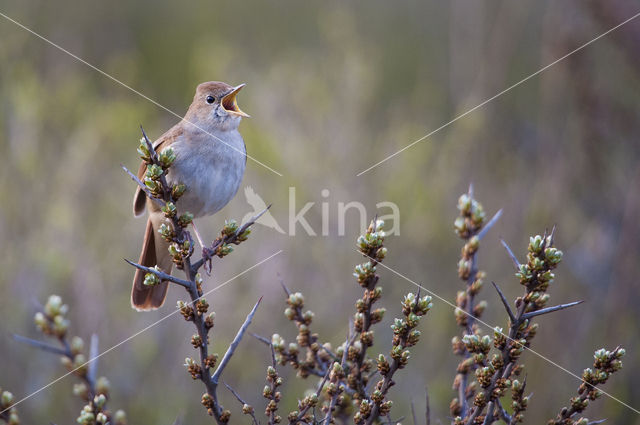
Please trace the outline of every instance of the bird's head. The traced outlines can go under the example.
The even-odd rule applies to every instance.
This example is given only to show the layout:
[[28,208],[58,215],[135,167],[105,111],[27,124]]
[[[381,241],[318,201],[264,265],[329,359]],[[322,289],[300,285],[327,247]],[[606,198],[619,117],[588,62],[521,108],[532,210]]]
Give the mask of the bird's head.
[[211,128],[224,131],[237,129],[242,117],[250,117],[238,107],[236,97],[239,92],[245,85],[244,83],[234,87],[222,82],[205,82],[198,86],[192,103],[184,119],[205,129]]

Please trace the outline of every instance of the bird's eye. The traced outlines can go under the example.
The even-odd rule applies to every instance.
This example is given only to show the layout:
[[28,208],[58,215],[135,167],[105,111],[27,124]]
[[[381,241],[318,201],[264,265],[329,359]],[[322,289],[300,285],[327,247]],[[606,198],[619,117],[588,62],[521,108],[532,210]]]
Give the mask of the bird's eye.
[[213,96],[210,95],[206,97],[206,101],[209,105],[210,104],[214,103],[215,99]]

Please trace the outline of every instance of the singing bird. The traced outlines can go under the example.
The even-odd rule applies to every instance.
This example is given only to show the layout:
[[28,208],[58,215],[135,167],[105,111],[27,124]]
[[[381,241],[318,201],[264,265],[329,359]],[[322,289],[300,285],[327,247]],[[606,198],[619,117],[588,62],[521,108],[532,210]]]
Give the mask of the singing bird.
[[[212,215],[224,207],[234,196],[238,190],[246,168],[246,149],[244,141],[238,130],[241,119],[249,116],[238,107],[236,97],[245,84],[234,87],[222,82],[206,82],[197,86],[195,96],[184,118],[153,143],[154,149],[159,152],[168,147],[173,148],[176,158],[167,173],[167,183],[172,184],[183,183],[187,189],[176,205],[179,211],[192,213],[196,217]],[[143,191],[138,186],[133,199],[133,212],[136,217],[142,215],[146,207],[149,212],[139,264],[149,267],[157,265],[163,272],[170,273],[173,265],[168,249],[169,244],[157,233],[162,223],[168,222],[157,204],[148,199]],[[162,306],[167,295],[168,281],[152,286],[144,285],[145,272],[137,270],[134,276],[131,297],[132,308],[141,311],[152,310]],[[138,177],[142,180],[146,172],[146,164],[143,160],[138,171]],[[204,246],[195,226],[194,230],[201,245]]]

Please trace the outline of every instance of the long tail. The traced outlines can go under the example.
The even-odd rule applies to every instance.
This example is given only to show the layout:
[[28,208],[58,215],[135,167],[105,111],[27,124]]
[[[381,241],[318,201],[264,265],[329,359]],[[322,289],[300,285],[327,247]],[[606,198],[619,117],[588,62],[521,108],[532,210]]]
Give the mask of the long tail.
[[[160,269],[170,275],[173,263],[170,255],[168,251],[168,244],[157,231],[164,218],[162,213],[158,212],[151,212],[148,219],[141,253],[139,263],[144,266],[151,267],[158,265]],[[157,285],[151,287],[144,285],[145,272],[137,269],[133,281],[131,297],[131,303],[133,308],[139,311],[145,311],[157,309],[163,305],[167,294],[168,286],[168,282],[164,281]]]

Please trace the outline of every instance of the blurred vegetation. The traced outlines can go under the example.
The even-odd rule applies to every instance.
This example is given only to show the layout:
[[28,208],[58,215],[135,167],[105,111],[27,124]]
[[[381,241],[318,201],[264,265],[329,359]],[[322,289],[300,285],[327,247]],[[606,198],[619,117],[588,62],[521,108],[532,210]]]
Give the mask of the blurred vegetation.
[[[499,235],[509,242],[516,254],[523,257],[529,236],[557,224],[556,245],[566,253],[552,293],[556,303],[584,299],[582,306],[539,319],[544,328],[534,345],[542,354],[578,373],[592,362],[592,352],[601,346],[627,348],[626,368],[604,389],[634,406],[640,399],[640,343],[638,337],[640,289],[640,121],[640,23],[635,20],[359,178],[357,173],[638,12],[633,0],[588,1],[362,2],[271,2],[153,1],[123,2],[6,0],[0,10],[181,115],[186,110],[197,84],[208,79],[247,84],[238,102],[252,117],[241,124],[249,154],[285,174],[282,178],[250,161],[243,185],[250,185],[273,207],[272,214],[284,228],[288,219],[288,186],[297,187],[297,210],[308,201],[317,203],[306,216],[317,232],[321,225],[321,202],[329,202],[331,237],[307,237],[299,227],[295,238],[256,226],[250,243],[218,267],[204,285],[212,288],[281,248],[281,255],[216,292],[209,300],[218,318],[213,350],[224,350],[255,300],[265,295],[253,330],[292,338],[296,331],[286,326],[281,277],[293,291],[302,290],[316,315],[316,331],[338,345],[358,291],[351,284],[352,265],[359,260],[353,243],[361,230],[355,211],[347,219],[347,236],[337,236],[337,202],[363,201],[372,217],[377,201],[394,201],[401,210],[401,234],[386,239],[391,253],[386,264],[453,301],[461,286],[456,270],[461,244],[452,229],[457,198],[472,180],[488,215],[503,207],[504,216],[483,243],[478,265],[513,299],[520,290],[509,259],[499,245]],[[98,332],[102,348],[108,348],[165,315],[175,304],[179,291],[171,290],[165,310],[139,314],[128,306],[132,271],[121,259],[138,257],[145,222],[131,217],[132,182],[120,169],[119,162],[135,170],[140,123],[155,138],[175,123],[176,118],[6,20],[0,18],[0,242],[0,305],[2,327],[0,384],[20,398],[60,376],[56,359],[10,340],[9,331],[33,337],[34,301],[58,292],[70,305],[74,333],[85,337]],[[168,320],[101,358],[98,372],[110,376],[114,404],[126,410],[132,423],[171,423],[179,415],[187,423],[209,423],[198,403],[201,391],[183,371],[190,330],[182,320]],[[430,388],[432,416],[446,423],[456,361],[448,341],[458,332],[451,308],[436,301],[411,363],[418,369],[393,388],[396,413],[407,413],[410,399],[422,401],[425,384]],[[536,357],[525,355],[530,389],[536,389],[527,423],[538,423],[553,416],[574,392],[577,380]],[[259,341],[245,340],[225,373],[225,380],[258,407],[263,402],[255,383],[261,380],[270,353]],[[79,406],[69,396],[73,382],[67,378],[25,402],[20,411],[24,423],[67,423],[75,419]],[[215,217],[199,221],[200,231],[212,237],[225,218],[240,218],[252,210],[241,193]],[[637,423],[637,414],[608,398],[591,409],[590,417],[606,417],[614,424]],[[409,290],[409,283],[380,269],[387,307]],[[485,293],[490,306],[483,318],[489,323],[504,324],[498,298]],[[305,384],[286,378],[293,395]],[[389,313],[380,329],[391,334]],[[225,405],[236,406],[231,394],[223,394]],[[285,399],[281,409],[295,407],[295,399]]]

